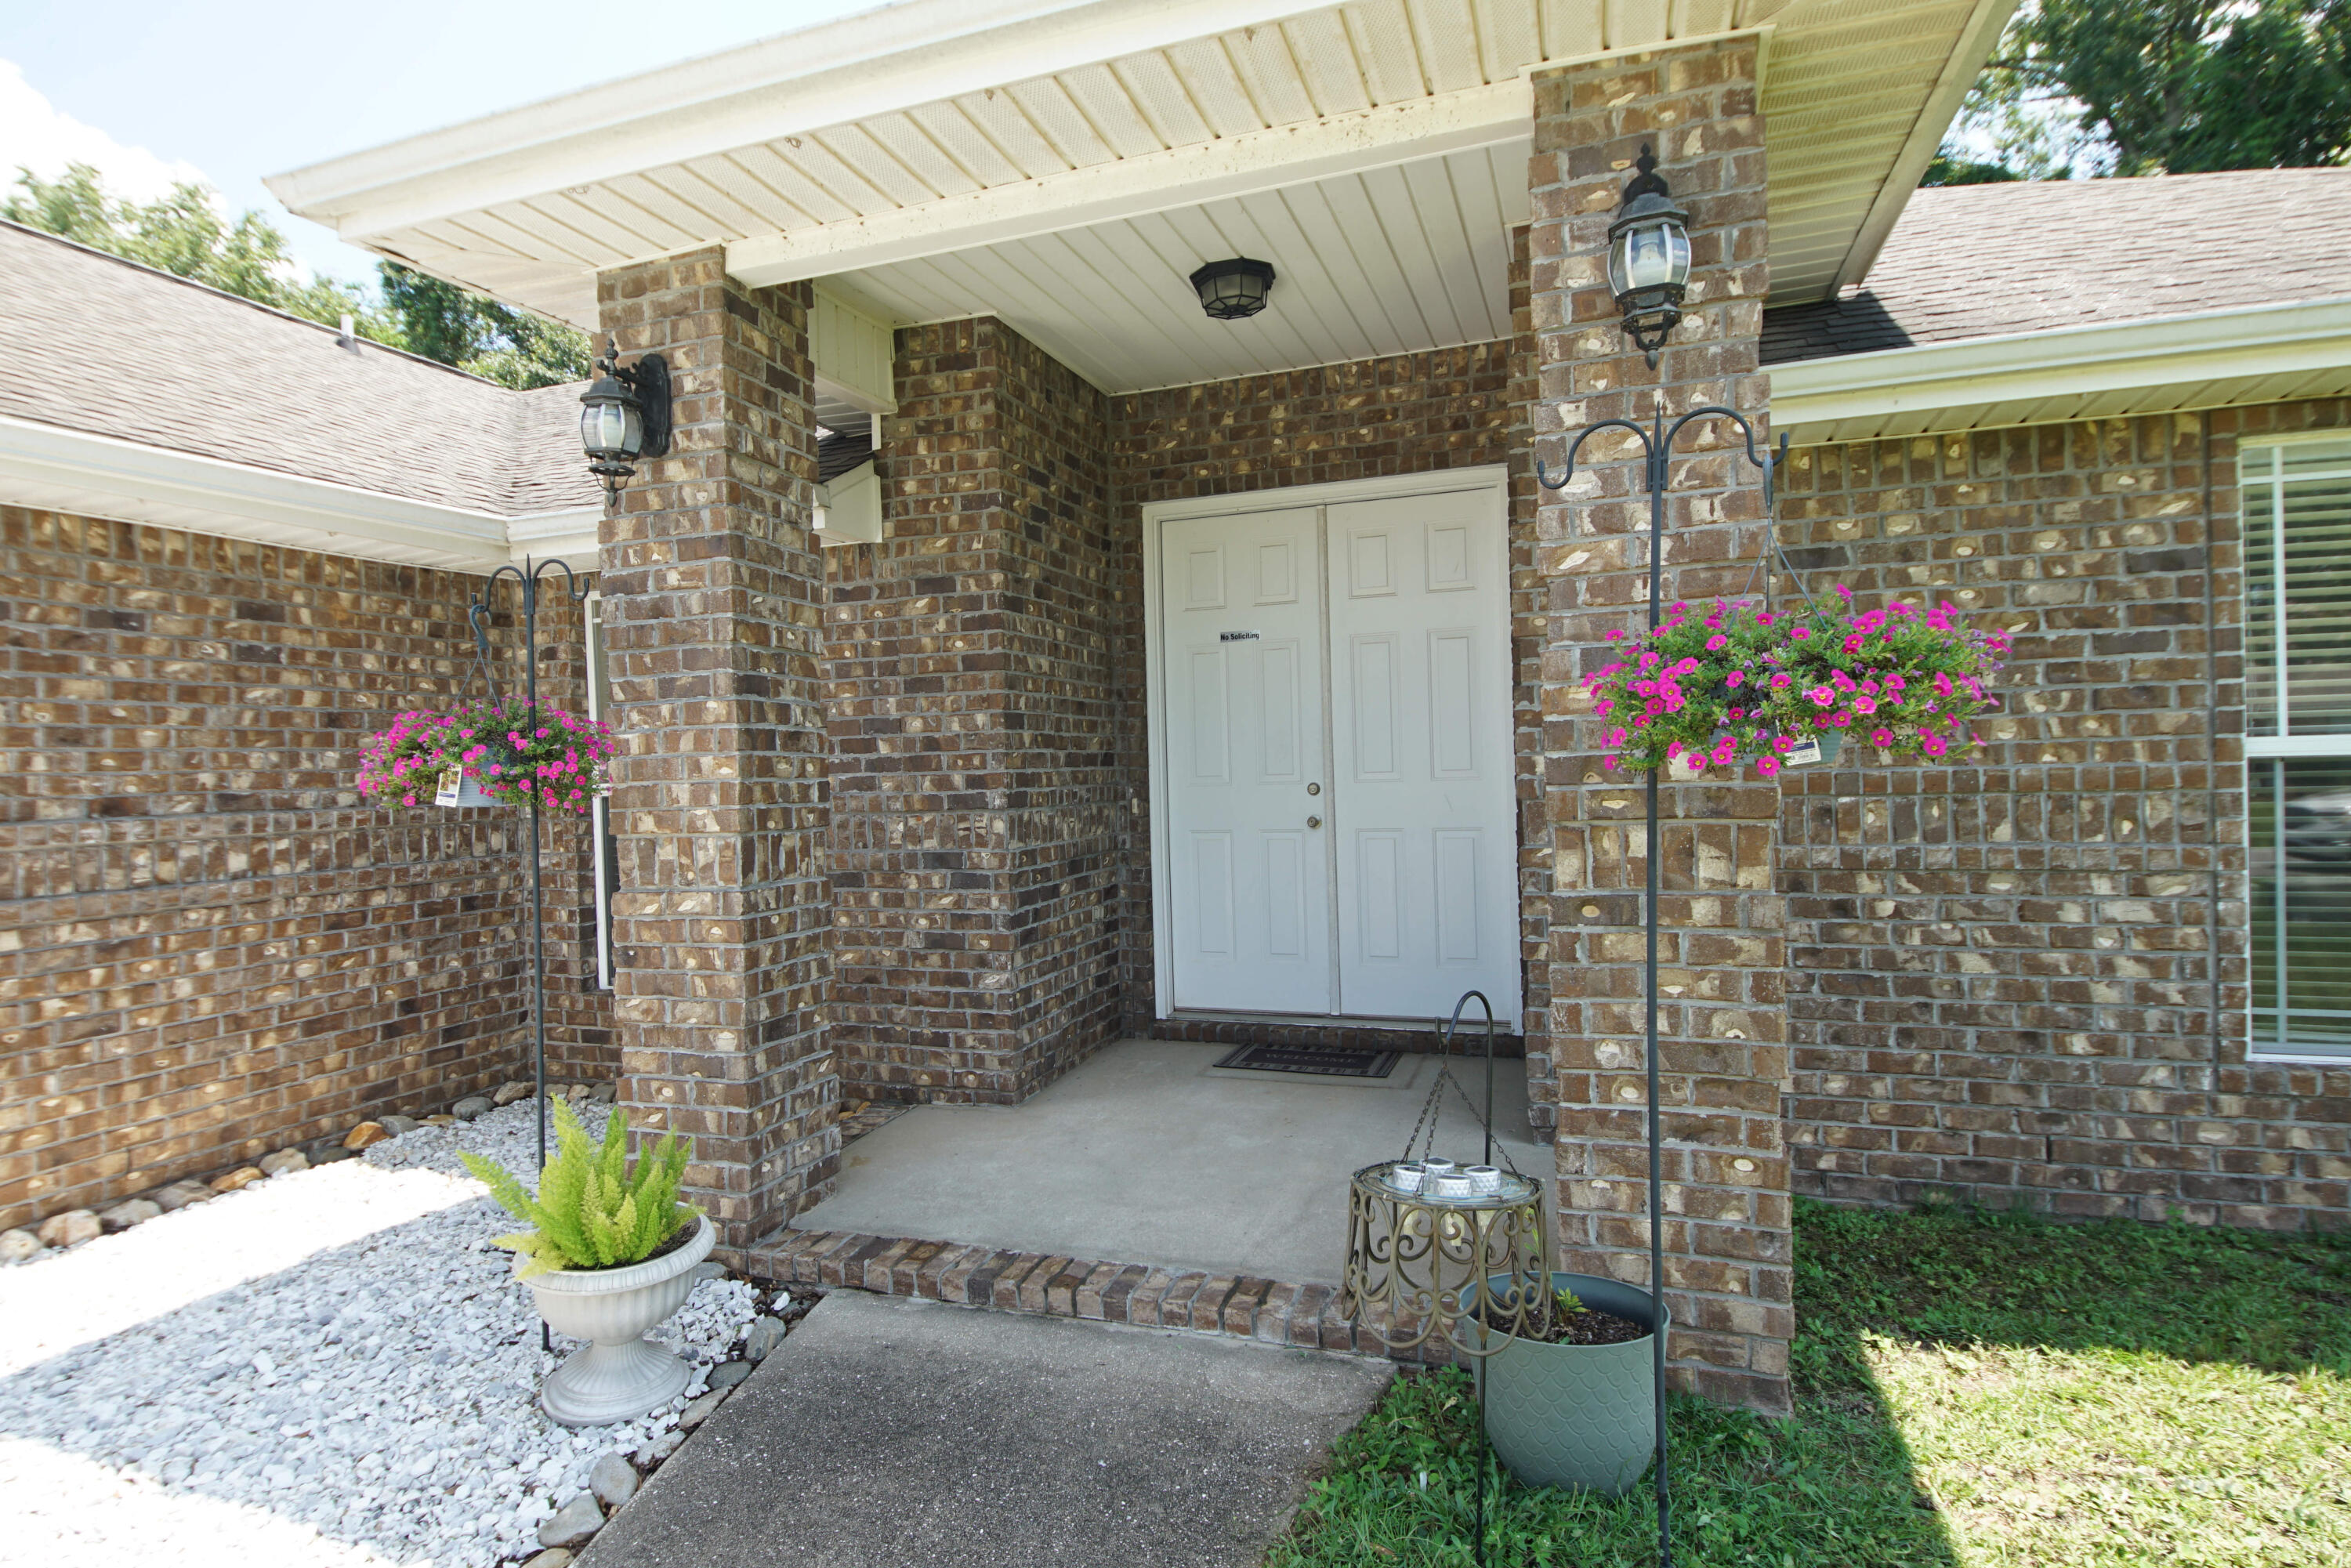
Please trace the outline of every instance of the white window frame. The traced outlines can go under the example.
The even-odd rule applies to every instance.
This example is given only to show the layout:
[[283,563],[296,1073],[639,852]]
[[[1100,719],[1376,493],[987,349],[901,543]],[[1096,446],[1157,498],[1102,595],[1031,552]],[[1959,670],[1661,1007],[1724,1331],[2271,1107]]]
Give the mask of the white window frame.
[[[2246,596],[2242,626],[2248,643],[2253,622],[2251,563],[2257,549],[2270,552],[2270,575],[2280,601],[2278,612],[2283,624],[2286,533],[2284,459],[2287,449],[2299,445],[2351,443],[2351,428],[2283,434],[2241,444],[2239,454],[2239,487]],[[2351,758],[2351,735],[2294,736],[2286,637],[2274,638],[2277,736],[2252,735],[2249,702],[2244,750],[2248,823],[2257,763],[2307,758]],[[2249,1061],[2351,1068],[2351,1053],[2325,1053],[2262,1047],[2250,974],[2259,954],[2249,950],[2246,1022]],[[2284,965],[2280,964],[2277,981],[2279,1032],[2284,1034],[2292,1010]],[[2285,929],[2286,881],[2275,877],[2273,924],[2281,937]],[[2299,479],[2351,478],[2351,457],[2340,467],[2295,476]],[[2249,503],[2258,490],[2267,497],[2267,517],[2256,518]],[[2256,454],[2266,454],[2265,475],[2256,478]],[[2273,831],[2283,832],[2283,822],[2281,798]],[[2248,840],[2249,857],[2259,852]],[[2256,873],[2249,862],[2249,883]]]

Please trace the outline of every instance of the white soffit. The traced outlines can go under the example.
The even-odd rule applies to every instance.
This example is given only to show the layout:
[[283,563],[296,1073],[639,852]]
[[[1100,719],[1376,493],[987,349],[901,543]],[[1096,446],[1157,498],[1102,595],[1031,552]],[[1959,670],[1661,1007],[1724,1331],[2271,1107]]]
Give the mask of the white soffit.
[[1772,425],[1803,445],[2256,404],[2351,394],[2351,299],[2241,308],[2147,321],[2092,325],[1816,360],[1771,367]]
[[[1373,0],[1309,8],[1273,0],[917,0],[279,176],[269,184],[288,205],[353,241],[513,302],[592,328],[599,269],[723,243],[734,271],[755,281],[825,277],[852,301],[906,325],[950,310],[998,312],[1112,392],[1431,346],[1494,312],[1506,254],[1485,225],[1524,221],[1529,72],[1538,68],[1771,26],[1765,90],[1775,300],[1821,298],[1874,254],[2014,0]],[[1215,346],[1186,342],[1198,312],[1176,268],[1226,225],[1271,225],[1269,246],[1296,227],[1284,275],[1362,290],[1314,316]],[[1490,188],[1444,214],[1479,159]],[[1307,297],[1303,286],[1276,298],[1286,313]],[[1064,278],[1064,251],[1092,258]],[[1274,215],[1285,204],[1332,215]],[[1332,314],[1374,318],[1342,330]],[[1134,296],[1122,268],[1153,290]]]

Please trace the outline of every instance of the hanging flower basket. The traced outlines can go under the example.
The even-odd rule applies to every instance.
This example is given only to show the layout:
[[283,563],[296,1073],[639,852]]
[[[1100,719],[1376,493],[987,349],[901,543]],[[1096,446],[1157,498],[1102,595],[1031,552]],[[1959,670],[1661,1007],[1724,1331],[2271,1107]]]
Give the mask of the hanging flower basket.
[[609,762],[618,750],[608,727],[546,704],[510,702],[476,704],[452,715],[418,710],[398,714],[390,727],[367,738],[357,779],[361,795],[383,803],[408,807],[436,804],[529,806],[535,799],[544,810],[585,814],[593,800],[610,790]]
[[1831,760],[1846,735],[1886,758],[1940,758],[1977,743],[1969,724],[1998,704],[1986,687],[2008,645],[2002,634],[1967,630],[1948,603],[1923,609],[1897,601],[1883,609],[1854,613],[1850,591],[1840,586],[1835,610],[1811,603],[1797,611],[1774,613],[1751,601],[1727,604],[1700,614],[1677,603],[1656,629],[1629,642],[1625,658],[1604,668],[1586,685],[1608,727],[1606,768],[1642,773],[1665,767],[1676,779],[1694,779],[1746,764],[1766,779],[1804,760]]

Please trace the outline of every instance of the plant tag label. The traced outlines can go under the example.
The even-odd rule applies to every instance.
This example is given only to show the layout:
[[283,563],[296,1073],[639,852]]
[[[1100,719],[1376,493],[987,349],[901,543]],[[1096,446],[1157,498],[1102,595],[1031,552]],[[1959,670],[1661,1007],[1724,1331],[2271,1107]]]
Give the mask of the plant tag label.
[[1786,766],[1801,766],[1820,763],[1823,758],[1823,750],[1817,738],[1806,740],[1790,749],[1782,758]]
[[435,801],[436,806],[454,807],[459,804],[463,789],[464,776],[461,768],[452,768],[445,770],[442,776]]
[[1225,643],[1259,641],[1262,633],[1259,631],[1227,631],[1219,633],[1219,642]]

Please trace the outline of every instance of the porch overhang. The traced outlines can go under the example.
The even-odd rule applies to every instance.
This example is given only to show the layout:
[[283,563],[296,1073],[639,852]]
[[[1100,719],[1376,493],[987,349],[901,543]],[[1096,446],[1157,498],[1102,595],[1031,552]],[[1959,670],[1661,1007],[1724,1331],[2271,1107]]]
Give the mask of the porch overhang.
[[[1746,35],[1765,46],[1761,108],[1770,126],[1771,267],[1775,302],[1818,299],[1865,274],[2013,5],[2013,0],[1378,0],[1334,7],[1279,0],[915,0],[290,172],[269,183],[289,206],[359,245],[511,303],[593,328],[600,271],[720,245],[736,277],[757,285],[822,277],[836,295],[896,325],[995,313],[1113,392],[1491,340],[1507,333],[1507,229],[1525,221],[1531,75],[1541,68]],[[1311,320],[1205,336],[1181,277],[1204,259],[1256,254],[1322,307]]]

